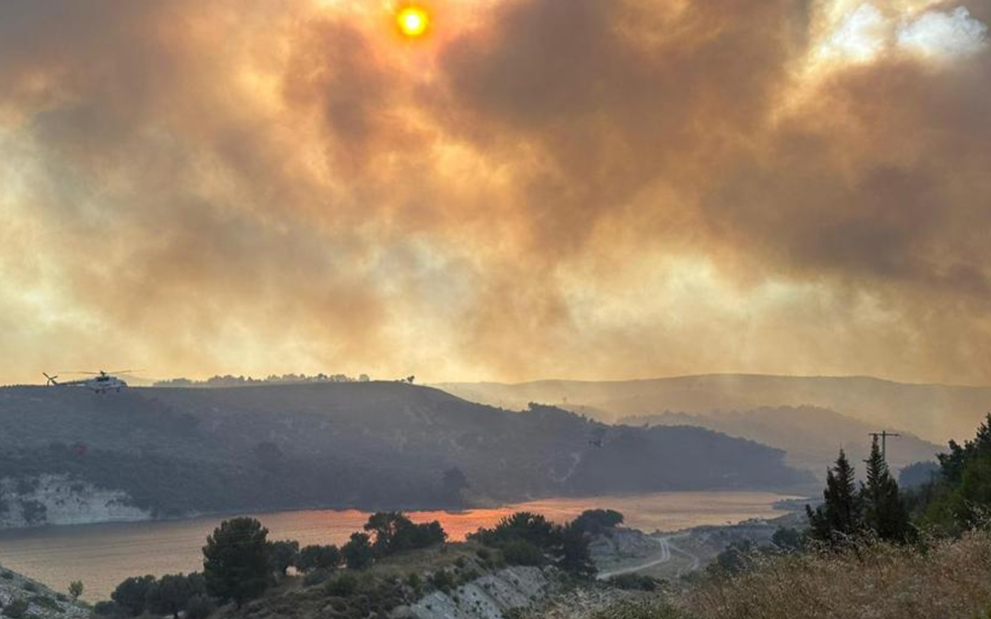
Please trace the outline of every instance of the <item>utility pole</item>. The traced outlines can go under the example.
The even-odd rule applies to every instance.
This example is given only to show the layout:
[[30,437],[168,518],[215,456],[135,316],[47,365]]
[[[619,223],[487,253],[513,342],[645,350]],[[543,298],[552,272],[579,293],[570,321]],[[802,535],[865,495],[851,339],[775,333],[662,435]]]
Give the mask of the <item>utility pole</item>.
[[896,433],[890,433],[885,430],[879,433],[871,433],[869,434],[875,441],[879,439],[881,440],[882,457],[886,464],[886,439],[889,437],[897,438],[902,436]]

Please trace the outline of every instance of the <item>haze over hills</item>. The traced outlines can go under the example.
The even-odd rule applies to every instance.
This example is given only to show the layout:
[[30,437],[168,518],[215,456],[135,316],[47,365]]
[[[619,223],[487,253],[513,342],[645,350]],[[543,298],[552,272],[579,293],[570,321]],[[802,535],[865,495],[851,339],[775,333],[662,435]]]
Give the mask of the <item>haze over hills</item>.
[[641,380],[596,382],[552,380],[515,384],[493,383],[444,383],[436,386],[463,398],[496,406],[517,407],[531,401],[552,404],[584,412],[605,421],[614,421],[622,417],[677,411],[695,414],[785,406],[812,406],[830,409],[880,429],[897,428],[913,433],[926,440],[941,444],[952,438],[958,440],[970,436],[991,405],[991,387],[900,383],[868,377],[800,377],[739,374],[735,375],[705,375]]
[[[115,498],[161,516],[249,509],[281,509],[313,506],[379,508],[449,507],[539,497],[693,489],[795,489],[811,477],[785,466],[783,451],[699,428],[612,428],[563,410],[538,405],[520,414],[469,402],[436,389],[397,383],[365,383],[262,386],[220,389],[142,388],[101,396],[79,388],[16,387],[0,389],[0,491],[7,494],[7,507],[20,501],[41,501],[38,486],[41,475],[68,476],[69,480],[124,494]],[[64,489],[72,484],[42,486]]]
[[[730,435],[749,439],[786,451],[786,461],[792,466],[809,470],[821,478],[825,477],[826,468],[834,463],[839,448],[843,448],[852,462],[859,466],[870,453],[869,433],[875,431],[875,427],[827,409],[812,407],[779,407],[758,409],[750,411],[697,414],[667,412],[657,415],[632,416],[622,419],[621,423],[633,425],[694,426],[707,428]],[[896,471],[908,465],[922,461],[934,461],[936,453],[945,450],[938,445],[923,440],[911,434],[901,433],[901,437],[889,439],[887,450],[887,462]]]

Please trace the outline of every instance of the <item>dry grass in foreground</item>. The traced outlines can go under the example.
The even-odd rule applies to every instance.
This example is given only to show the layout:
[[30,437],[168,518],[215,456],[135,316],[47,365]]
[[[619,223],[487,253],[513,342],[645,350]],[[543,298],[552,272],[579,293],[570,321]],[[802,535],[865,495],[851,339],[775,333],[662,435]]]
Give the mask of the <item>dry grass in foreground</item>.
[[925,549],[896,547],[880,544],[836,554],[806,554],[760,560],[751,571],[733,578],[709,580],[691,589],[679,601],[677,611],[663,606],[625,605],[597,614],[597,619],[991,619],[991,532],[973,532],[956,541],[934,541]]

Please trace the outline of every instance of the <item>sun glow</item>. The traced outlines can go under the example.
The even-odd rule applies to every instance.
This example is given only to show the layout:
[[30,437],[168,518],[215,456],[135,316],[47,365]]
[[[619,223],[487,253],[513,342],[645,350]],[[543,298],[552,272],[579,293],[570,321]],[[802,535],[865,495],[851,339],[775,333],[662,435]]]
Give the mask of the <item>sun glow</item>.
[[413,6],[402,9],[397,15],[397,24],[400,31],[404,36],[411,38],[419,38],[426,34],[430,25],[430,17],[425,9],[418,7]]

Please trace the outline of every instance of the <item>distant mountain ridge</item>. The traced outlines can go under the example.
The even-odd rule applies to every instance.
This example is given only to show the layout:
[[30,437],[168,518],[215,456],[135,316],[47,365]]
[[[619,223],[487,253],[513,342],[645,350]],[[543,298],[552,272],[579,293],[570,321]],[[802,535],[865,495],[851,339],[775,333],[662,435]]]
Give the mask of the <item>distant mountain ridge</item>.
[[[0,389],[0,478],[15,479],[24,492],[0,499],[9,503],[33,496],[42,475],[68,476],[104,489],[124,491],[138,507],[159,516],[180,516],[192,513],[313,507],[355,507],[369,509],[459,508],[468,503],[507,502],[531,498],[677,490],[732,489],[788,490],[810,482],[810,476],[785,466],[783,451],[700,428],[613,428],[557,408],[537,406],[520,413],[472,403],[436,389],[392,382],[259,386],[224,389],[139,388],[101,396],[84,389],[29,387]],[[38,518],[43,506],[21,505],[17,511]]]
[[908,384],[867,377],[797,377],[764,375],[726,374],[605,382],[592,382],[553,380],[516,384],[488,383],[443,383],[437,387],[466,399],[497,406],[514,407],[532,401],[583,411],[602,420],[611,422],[623,417],[677,411],[695,414],[785,406],[814,406],[835,411],[881,429],[899,428],[940,445],[952,438],[959,440],[969,437],[991,407],[991,386],[954,386],[930,384]]
[[[839,448],[844,449],[851,461],[857,465],[864,461],[869,453],[870,441],[869,433],[875,431],[872,426],[827,409],[812,407],[775,407],[750,411],[695,414],[668,412],[658,415],[646,415],[623,418],[620,423],[635,425],[692,426],[703,427],[729,435],[746,438],[787,452],[786,461],[792,466],[809,470],[824,479],[826,467],[835,461]],[[901,431],[899,438],[888,439],[887,462],[896,472],[906,466],[921,461],[933,461],[942,447]]]

